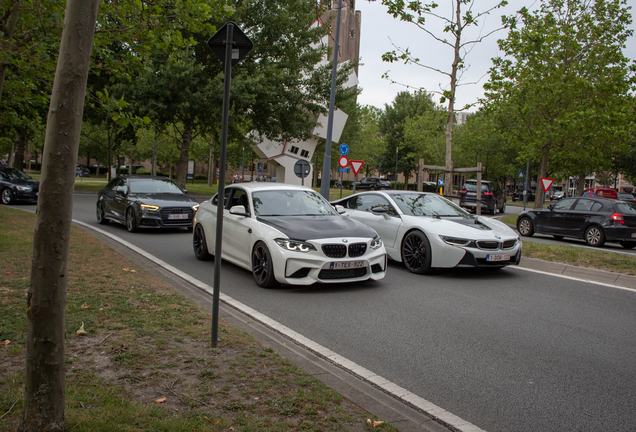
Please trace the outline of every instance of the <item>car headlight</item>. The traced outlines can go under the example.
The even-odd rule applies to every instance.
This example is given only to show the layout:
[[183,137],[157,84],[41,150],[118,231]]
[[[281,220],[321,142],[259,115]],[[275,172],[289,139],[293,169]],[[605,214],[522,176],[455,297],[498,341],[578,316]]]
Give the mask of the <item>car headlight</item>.
[[17,191],[28,192],[32,191],[32,188],[28,186],[16,186]]
[[312,251],[316,251],[316,248],[311,244],[306,242],[298,241],[287,239],[275,239],[275,241],[278,245],[284,249],[291,251],[306,253]]
[[381,247],[382,245],[382,241],[380,237],[378,236],[377,236],[373,238],[370,244],[370,248],[373,249],[377,249]]
[[195,204],[197,205],[193,205],[192,208],[195,213],[198,209],[199,207],[199,204]]
[[441,239],[446,243],[453,246],[468,247],[476,247],[476,246],[473,240],[472,240],[461,238],[445,236],[440,236]]
[[161,207],[157,206],[149,205],[145,204],[141,204],[141,207],[142,211],[152,211],[152,212],[156,211]]

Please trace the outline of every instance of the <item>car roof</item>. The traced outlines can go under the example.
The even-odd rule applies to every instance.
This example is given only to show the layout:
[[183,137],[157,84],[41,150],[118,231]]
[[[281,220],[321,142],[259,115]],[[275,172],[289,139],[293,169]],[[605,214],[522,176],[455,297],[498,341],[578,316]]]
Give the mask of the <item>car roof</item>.
[[226,188],[242,188],[248,191],[277,190],[308,190],[312,191],[314,190],[306,186],[295,185],[291,184],[275,182],[249,182],[245,183],[240,183],[226,186]]
[[[466,180],[465,183],[477,183],[477,180],[473,179],[469,179],[471,180]],[[486,180],[481,180],[481,183],[492,183],[492,181]]]

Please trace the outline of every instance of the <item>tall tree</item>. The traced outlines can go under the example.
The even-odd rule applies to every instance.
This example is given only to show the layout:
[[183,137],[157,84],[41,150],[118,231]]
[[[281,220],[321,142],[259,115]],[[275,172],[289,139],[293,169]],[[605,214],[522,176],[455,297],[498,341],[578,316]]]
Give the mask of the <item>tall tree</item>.
[[[624,0],[545,0],[538,10],[520,9],[517,16],[504,19],[510,29],[507,39],[499,41],[499,46],[506,56],[494,59],[490,80],[485,86],[487,107],[509,126],[505,129],[512,143],[519,147],[521,159],[540,162],[538,176],[546,178],[549,160],[555,160],[552,171],[569,172],[578,175],[607,168],[619,145],[628,138],[630,119],[630,93],[634,88],[634,64],[622,54],[625,43],[632,32],[628,27],[632,20]],[[535,206],[541,206],[541,199],[536,199]],[[539,196],[543,194],[542,188],[538,188]]]
[[[485,34],[471,35],[468,31],[473,27],[478,27],[480,19],[491,12],[506,5],[506,0],[500,1],[490,8],[480,12],[474,12],[473,7],[477,0],[450,0],[446,15],[438,10],[439,6],[436,2],[424,3],[420,1],[390,0],[382,0],[382,4],[388,6],[388,13],[394,17],[414,25],[435,41],[452,50],[453,56],[450,68],[423,63],[409,48],[401,48],[396,46],[396,50],[385,53],[382,57],[384,61],[391,62],[402,60],[406,64],[413,64],[440,73],[448,79],[448,86],[441,90],[434,92],[441,94],[440,103],[448,102],[447,109],[445,140],[445,185],[452,185],[452,136],[455,119],[455,108],[456,94],[463,71],[467,66],[465,58],[475,44],[480,42],[498,30],[494,30]],[[443,32],[451,37],[434,33],[427,24],[428,18],[443,25]],[[453,191],[451,187],[445,190]]]
[[25,390],[22,431],[56,431],[65,429],[65,367],[64,348],[67,268],[73,207],[74,167],[76,163],[87,78],[99,0],[68,0],[65,14],[64,25],[47,124],[40,191],[34,233],[31,278],[27,299],[27,328]]

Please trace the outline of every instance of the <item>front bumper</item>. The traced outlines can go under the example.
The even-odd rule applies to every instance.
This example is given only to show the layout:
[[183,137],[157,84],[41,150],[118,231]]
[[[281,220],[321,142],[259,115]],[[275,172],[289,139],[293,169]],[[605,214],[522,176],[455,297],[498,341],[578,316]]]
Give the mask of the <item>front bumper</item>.
[[[192,208],[183,207],[178,212],[174,212],[172,208],[162,208],[156,211],[146,211],[142,210],[138,213],[139,219],[139,228],[188,228],[192,227],[195,212]],[[177,216],[175,215],[187,215],[185,216]]]
[[27,202],[37,202],[39,192],[37,191],[26,191],[28,192],[17,190],[19,191],[14,191],[14,198],[16,201]]
[[[330,258],[324,254],[321,248],[322,244],[337,244],[342,239],[320,239],[320,242],[311,242],[316,247],[316,251],[305,253],[286,251],[273,241],[268,244],[274,265],[274,274],[279,283],[293,285],[310,285],[316,283],[341,283],[356,282],[368,280],[380,280],[386,276],[387,256],[384,246],[377,249],[368,249],[364,255],[357,257]],[[362,262],[362,267],[346,269],[331,269],[332,263],[347,263],[350,262]],[[350,244],[361,243],[367,243],[369,239],[349,239]]]

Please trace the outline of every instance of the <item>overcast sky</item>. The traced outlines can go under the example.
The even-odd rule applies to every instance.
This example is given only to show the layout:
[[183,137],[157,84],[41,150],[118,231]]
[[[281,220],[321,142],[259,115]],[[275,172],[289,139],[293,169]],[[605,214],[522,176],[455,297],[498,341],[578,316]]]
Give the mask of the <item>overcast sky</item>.
[[[392,80],[411,86],[410,92],[419,87],[431,90],[448,89],[448,77],[412,64],[406,65],[402,62],[387,63],[382,61],[381,54],[395,49],[393,45],[403,48],[407,48],[425,64],[449,71],[453,53],[452,49],[436,41],[414,25],[395,19],[387,13],[387,7],[382,5],[380,1],[356,0],[356,9],[361,11],[361,30],[359,84],[363,90],[357,101],[363,105],[374,105],[380,108],[392,102],[398,92],[408,89],[404,86],[393,84],[388,80],[381,77],[387,70]],[[506,36],[505,31],[498,31],[474,47],[466,57],[467,70],[462,79],[463,83],[480,82],[459,87],[457,93],[456,110],[468,103],[473,103],[483,96],[483,84],[488,80],[487,73],[491,65],[491,59],[500,55],[497,45],[497,40]],[[501,15],[511,15],[524,6],[537,8],[541,0],[509,0],[508,6],[494,11],[481,19],[479,28],[472,30],[472,35],[486,34],[490,31],[501,27]],[[486,10],[496,4],[497,0],[477,0],[473,12]],[[632,59],[636,58],[636,36],[632,36],[627,45],[626,55]],[[632,7],[631,14],[636,14],[636,0],[628,0],[627,4]],[[440,9],[449,1],[440,0]],[[434,34],[442,35],[441,26]],[[346,37],[346,30],[341,29],[341,34]],[[434,25],[435,21],[429,20],[430,26]],[[631,29],[636,28],[633,23]]]

